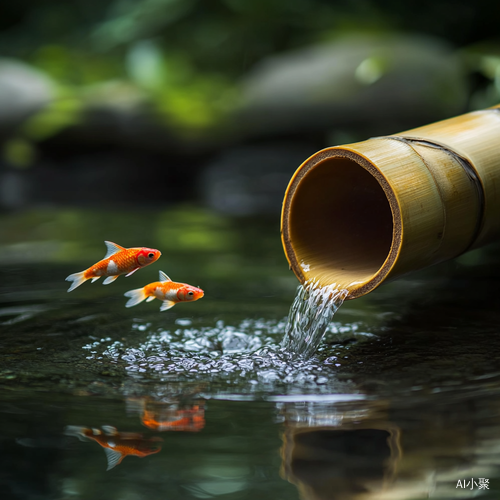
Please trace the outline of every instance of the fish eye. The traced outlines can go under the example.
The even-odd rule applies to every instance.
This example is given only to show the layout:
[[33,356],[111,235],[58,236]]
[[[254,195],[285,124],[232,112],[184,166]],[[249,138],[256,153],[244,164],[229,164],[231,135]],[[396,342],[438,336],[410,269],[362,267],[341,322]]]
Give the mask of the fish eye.
[[149,258],[153,258],[154,256],[154,254],[153,253],[149,253],[148,256]]
[[191,296],[194,294],[192,293],[194,292],[190,291],[189,290],[188,295],[192,295]]

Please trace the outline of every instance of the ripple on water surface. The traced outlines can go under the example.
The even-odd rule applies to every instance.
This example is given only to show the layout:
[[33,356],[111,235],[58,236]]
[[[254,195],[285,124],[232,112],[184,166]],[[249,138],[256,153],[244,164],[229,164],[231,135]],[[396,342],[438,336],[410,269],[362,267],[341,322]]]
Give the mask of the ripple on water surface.
[[[222,321],[217,321],[214,326],[194,327],[189,319],[177,319],[176,328],[171,330],[153,327],[150,323],[134,323],[132,327],[136,341],[130,340],[114,341],[108,337],[84,346],[88,353],[88,359],[101,359],[125,365],[125,369],[132,377],[146,381],[164,382],[179,381],[195,381],[209,384],[212,391],[217,393],[236,392],[242,394],[263,393],[270,394],[283,393],[287,394],[300,393],[318,394],[356,392],[349,382],[340,381],[334,376],[335,361],[332,356],[322,360],[318,357],[306,358],[291,354],[279,344],[285,332],[286,319],[280,320],[246,319],[236,326],[227,325]],[[327,330],[333,335],[359,339],[373,337],[368,333],[360,332],[358,324],[344,325],[330,323]]]

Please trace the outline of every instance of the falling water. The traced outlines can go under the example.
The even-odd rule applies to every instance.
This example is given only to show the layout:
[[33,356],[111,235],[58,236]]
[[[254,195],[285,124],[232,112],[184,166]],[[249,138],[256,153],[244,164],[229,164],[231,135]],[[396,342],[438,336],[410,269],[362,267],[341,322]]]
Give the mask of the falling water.
[[338,308],[342,305],[348,294],[347,290],[338,288],[334,285],[321,287],[318,281],[310,280],[303,285],[299,285],[296,296],[290,309],[285,330],[285,334],[282,345],[286,350],[295,354],[309,357],[315,352],[325,333],[327,328]]

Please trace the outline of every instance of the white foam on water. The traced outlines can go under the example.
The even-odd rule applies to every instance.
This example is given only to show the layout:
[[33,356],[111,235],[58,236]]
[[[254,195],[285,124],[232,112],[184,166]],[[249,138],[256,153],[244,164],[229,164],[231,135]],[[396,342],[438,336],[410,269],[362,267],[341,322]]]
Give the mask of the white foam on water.
[[[285,332],[286,320],[245,319],[236,326],[226,325],[221,321],[210,327],[195,327],[191,325],[175,325],[175,330],[156,328],[148,323],[136,323],[131,327],[135,334],[126,340],[112,341],[108,338],[93,342],[83,347],[90,355],[87,359],[104,359],[123,366],[132,378],[148,382],[198,382],[208,386],[206,393],[257,394],[337,394],[358,392],[350,382],[338,380],[334,373],[336,362],[335,356],[320,360],[316,357],[306,358],[289,352],[279,344]],[[337,332],[345,338],[359,338],[363,336],[358,324],[342,325],[331,323],[328,329],[332,332]]]
[[332,320],[334,315],[347,297],[348,291],[344,289],[340,289],[335,285],[320,287],[318,281],[312,280],[298,287],[296,296],[290,310],[286,326],[286,332],[282,344],[286,351],[308,358],[315,353]]

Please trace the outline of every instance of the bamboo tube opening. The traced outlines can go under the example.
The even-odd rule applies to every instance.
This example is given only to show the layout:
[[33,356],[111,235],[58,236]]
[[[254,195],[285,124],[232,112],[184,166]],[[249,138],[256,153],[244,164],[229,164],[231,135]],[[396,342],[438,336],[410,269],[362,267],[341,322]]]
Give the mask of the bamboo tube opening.
[[354,299],[370,292],[382,283],[451,258],[500,238],[500,115],[497,107],[468,114],[391,136],[373,138],[366,141],[324,149],[307,159],[294,174],[285,193],[281,222],[282,240],[290,267],[301,282],[313,280],[321,286],[334,286],[348,291],[348,299]]
[[296,183],[292,182],[285,199],[286,223],[283,227],[285,247],[292,269],[302,282],[314,278],[324,284],[334,284],[356,294],[356,290],[369,281],[374,286],[378,283],[377,274],[381,274],[380,279],[390,270],[384,264],[390,256],[393,245],[394,223],[390,200],[397,211],[397,206],[394,195],[381,175],[361,157],[357,157],[350,152],[337,149],[328,151],[332,155],[344,155],[328,157],[319,162],[307,161],[302,167]]

